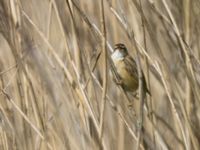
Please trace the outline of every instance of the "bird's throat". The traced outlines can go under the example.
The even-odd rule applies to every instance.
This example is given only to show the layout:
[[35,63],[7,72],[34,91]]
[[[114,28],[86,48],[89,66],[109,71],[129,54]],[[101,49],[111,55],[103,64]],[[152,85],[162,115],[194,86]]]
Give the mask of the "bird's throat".
[[115,50],[115,52],[113,52],[112,56],[111,54],[112,60],[123,60],[124,59],[124,55],[118,50]]

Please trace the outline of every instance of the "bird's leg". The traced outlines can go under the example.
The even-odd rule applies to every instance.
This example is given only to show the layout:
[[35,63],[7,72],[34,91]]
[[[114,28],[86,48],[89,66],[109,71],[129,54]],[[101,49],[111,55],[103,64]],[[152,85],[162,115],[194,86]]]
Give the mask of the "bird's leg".
[[117,85],[122,85],[122,80],[120,79],[118,79],[115,81]]
[[[134,92],[129,94],[131,94],[131,97],[132,95],[134,99],[139,99],[139,96],[137,91]],[[129,103],[128,106],[129,108],[133,107],[133,100],[130,101],[129,99]]]
[[136,116],[136,113],[133,106],[134,106],[133,102],[129,102],[127,106],[130,111],[131,111],[134,116]]
[[130,108],[130,110],[133,106],[133,102],[129,102],[128,104],[128,108]]
[[123,84],[122,79],[118,78],[120,77],[114,76],[116,77],[113,77],[114,82],[118,85],[122,85]]
[[136,90],[133,94],[133,98],[134,96],[137,100],[139,97],[139,96],[137,91]]

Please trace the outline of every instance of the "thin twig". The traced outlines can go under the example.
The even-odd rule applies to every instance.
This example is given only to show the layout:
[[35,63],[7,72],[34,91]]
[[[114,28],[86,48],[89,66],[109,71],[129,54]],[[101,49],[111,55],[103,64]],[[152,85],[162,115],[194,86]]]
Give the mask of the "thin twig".
[[76,24],[74,17],[73,10],[70,4],[71,0],[66,0],[67,5],[69,10],[72,22],[72,33],[74,50],[74,55],[77,68],[79,72],[79,78],[82,79],[83,75],[82,67],[81,52],[78,39],[78,36]]
[[103,87],[102,98],[101,103],[102,103],[100,115],[100,134],[99,136],[101,141],[102,139],[104,127],[104,123],[105,111],[106,98],[107,86],[107,57],[106,40],[106,30],[105,23],[104,6],[104,0],[101,0],[100,8],[101,12],[101,26],[103,35],[102,38],[102,46],[103,54],[102,52],[103,56]]
[[[139,125],[137,137],[138,139],[137,138],[136,150],[139,150],[139,146],[141,141],[142,141],[142,135],[143,133],[142,134],[143,125],[144,115],[143,117],[144,113],[144,104],[145,94],[146,94],[144,90],[145,87],[144,86],[143,82],[146,82],[144,81],[143,80],[141,66],[140,62],[139,51],[137,51],[138,62],[138,66],[139,82],[139,95],[140,103],[139,118]],[[143,16],[143,12],[142,7],[141,0],[139,0],[140,5],[141,17],[142,22],[143,34],[145,48],[146,48],[146,38],[144,25]]]
[[[145,24],[146,20],[145,22],[145,17],[142,4],[141,1],[142,0],[139,0],[139,5],[141,6],[139,6],[141,14],[140,13],[142,24],[143,34],[143,38],[144,46],[145,50],[148,50],[147,47],[146,35]],[[154,122],[155,118],[153,113],[150,112],[153,112],[153,105],[152,98],[150,95],[149,104],[150,102],[148,111],[151,121]],[[146,82],[150,84],[149,79],[149,66],[146,55],[145,57],[145,61],[147,68],[147,76],[148,82]],[[154,148],[156,147],[155,134],[154,128],[152,126],[152,132],[153,138]],[[150,90],[150,85],[149,88]],[[132,1],[133,3],[133,0]]]
[[17,64],[15,64],[9,67],[5,70],[0,72],[0,76],[5,75],[3,74],[7,73],[13,69],[17,67]]

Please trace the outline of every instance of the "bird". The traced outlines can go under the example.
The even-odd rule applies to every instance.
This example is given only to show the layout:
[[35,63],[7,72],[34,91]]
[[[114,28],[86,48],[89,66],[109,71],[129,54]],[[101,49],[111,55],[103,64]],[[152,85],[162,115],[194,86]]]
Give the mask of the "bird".
[[[117,81],[117,84],[120,84],[125,91],[128,92],[136,92],[139,86],[139,78],[137,66],[136,62],[130,54],[129,54],[127,49],[125,45],[121,43],[117,43],[119,44],[115,44],[114,50],[112,54],[111,53],[111,58],[113,62],[118,78],[121,80]],[[150,93],[147,87],[145,78],[143,73],[142,71],[142,76],[143,86],[146,92],[150,94]]]

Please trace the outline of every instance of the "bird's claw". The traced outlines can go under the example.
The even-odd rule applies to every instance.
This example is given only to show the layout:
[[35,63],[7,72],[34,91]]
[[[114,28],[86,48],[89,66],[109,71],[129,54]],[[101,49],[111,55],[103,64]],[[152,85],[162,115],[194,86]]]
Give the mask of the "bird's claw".
[[122,80],[116,80],[116,84],[118,85],[122,85]]

